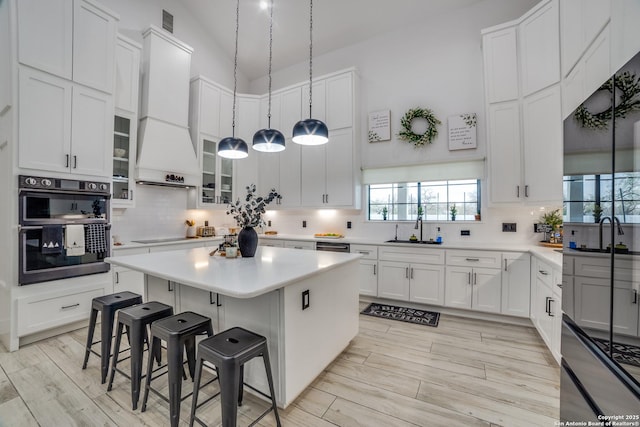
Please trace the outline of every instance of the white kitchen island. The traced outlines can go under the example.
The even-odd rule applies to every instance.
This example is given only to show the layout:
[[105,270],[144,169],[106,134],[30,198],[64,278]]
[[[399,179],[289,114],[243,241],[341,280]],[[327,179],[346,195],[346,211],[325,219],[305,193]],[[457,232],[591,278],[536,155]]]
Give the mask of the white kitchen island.
[[[215,255],[210,257],[211,248],[200,248],[106,258],[106,262],[145,273],[145,300],[160,300],[174,305],[176,313],[189,310],[211,317],[216,333],[234,326],[240,326],[265,336],[268,340],[278,406],[285,408],[316,378],[329,363],[345,349],[358,332],[359,254],[314,251],[269,247],[259,247],[254,257],[229,259]],[[268,391],[263,364],[260,359],[254,359],[245,366],[245,380],[264,392]]]

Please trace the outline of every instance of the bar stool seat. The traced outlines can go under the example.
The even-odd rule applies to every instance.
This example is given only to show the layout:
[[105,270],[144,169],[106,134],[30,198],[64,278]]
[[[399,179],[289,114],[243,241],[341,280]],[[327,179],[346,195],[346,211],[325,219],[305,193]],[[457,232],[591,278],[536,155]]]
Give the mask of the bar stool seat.
[[[114,353],[112,359],[110,377],[107,390],[111,391],[116,371],[126,376],[117,366],[122,335],[124,326],[130,331],[130,376],[127,377],[131,380],[132,409],[136,410],[138,405],[142,372],[142,367],[144,347],[145,341],[149,350],[149,344],[147,331],[147,327],[154,321],[173,315],[173,307],[156,301],[149,302],[121,309],[118,314],[118,323],[116,333],[116,340],[114,346]],[[156,353],[149,353],[148,363],[152,365],[154,356],[158,364],[160,364],[160,348],[157,348]]]
[[[106,381],[109,365],[109,360],[111,353],[111,344],[113,332],[113,327],[116,311],[123,308],[142,303],[142,299],[141,295],[131,292],[126,291],[93,298],[86,345],[86,349],[82,369],[86,369],[90,353],[100,356],[101,360],[101,382],[103,385]],[[100,341],[93,342],[94,333],[98,312],[101,312],[101,337]],[[92,346],[101,342],[101,352],[98,353],[92,350]]]
[[141,412],[145,411],[150,390],[170,404],[170,423],[171,427],[177,427],[179,423],[180,405],[181,401],[188,396],[181,397],[182,383],[183,353],[183,348],[186,349],[188,367],[191,378],[194,378],[196,349],[195,344],[196,336],[205,334],[210,337],[214,334],[211,319],[193,312],[188,311],[155,321],[151,325],[151,338],[152,342],[150,354],[155,354],[160,350],[161,340],[167,342],[167,366],[169,391],[169,399],[151,386],[152,380],[157,378],[164,373],[152,378],[152,363],[148,363],[145,384],[145,388]]
[[[251,425],[257,424],[267,413],[273,410],[278,427],[281,425],[276,403],[271,368],[269,359],[267,341],[265,337],[239,327],[234,327],[202,341],[198,344],[198,361],[195,374],[190,421],[190,427],[197,421],[200,425],[205,425],[196,415],[196,409],[208,402],[210,398],[198,405],[197,401],[203,364],[206,360],[216,366],[220,387],[222,422],[223,427],[235,427],[237,419],[237,407],[242,404],[243,396],[243,384],[271,401],[271,406],[258,417]],[[270,392],[270,396],[245,383],[243,379],[244,364],[250,360],[260,355],[263,359]]]

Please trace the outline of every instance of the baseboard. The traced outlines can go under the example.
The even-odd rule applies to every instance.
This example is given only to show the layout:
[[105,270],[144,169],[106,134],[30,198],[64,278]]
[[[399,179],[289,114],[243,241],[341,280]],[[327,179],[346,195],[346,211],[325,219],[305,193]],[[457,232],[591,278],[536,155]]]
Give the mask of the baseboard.
[[89,322],[88,320],[83,320],[81,321],[75,322],[54,328],[49,329],[26,336],[20,337],[19,342],[20,346],[32,343],[66,333],[79,329],[83,328],[88,326]]

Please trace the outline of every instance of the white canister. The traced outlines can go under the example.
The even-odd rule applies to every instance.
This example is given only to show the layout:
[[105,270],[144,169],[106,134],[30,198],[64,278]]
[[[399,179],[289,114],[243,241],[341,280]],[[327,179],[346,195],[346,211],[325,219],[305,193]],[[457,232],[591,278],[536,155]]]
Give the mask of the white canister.
[[233,258],[237,257],[237,247],[231,246],[227,247],[226,246],[225,253],[227,258]]

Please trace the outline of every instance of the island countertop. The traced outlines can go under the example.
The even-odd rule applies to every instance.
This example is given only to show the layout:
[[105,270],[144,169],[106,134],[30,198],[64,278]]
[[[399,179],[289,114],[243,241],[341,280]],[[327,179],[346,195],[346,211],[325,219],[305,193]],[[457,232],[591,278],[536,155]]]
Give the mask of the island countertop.
[[250,258],[227,258],[216,255],[210,256],[211,248],[200,248],[143,254],[109,257],[105,261],[111,264],[129,268],[153,276],[227,296],[238,298],[252,298],[283,287],[295,282],[360,258],[360,254],[321,252],[272,247],[258,247],[255,256]]

